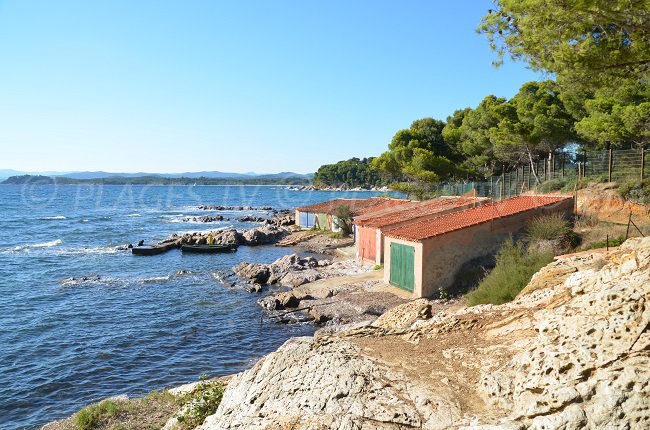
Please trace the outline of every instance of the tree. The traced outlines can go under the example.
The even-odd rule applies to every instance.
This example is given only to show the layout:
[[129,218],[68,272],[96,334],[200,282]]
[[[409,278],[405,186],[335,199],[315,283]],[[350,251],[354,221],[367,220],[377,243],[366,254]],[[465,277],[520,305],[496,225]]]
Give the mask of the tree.
[[408,181],[409,194],[413,193],[419,196],[430,190],[432,184],[441,180],[447,179],[460,172],[452,159],[456,160],[458,156],[445,140],[442,134],[445,122],[431,118],[424,118],[414,121],[409,128],[397,131],[388,146],[389,150],[373,160],[373,167],[383,171],[397,181]]
[[495,173],[498,169],[492,141],[490,139],[490,130],[498,126],[502,118],[503,114],[500,107],[506,103],[505,99],[490,95],[483,99],[476,109],[466,109],[462,111],[456,111],[448,121],[447,125],[443,130],[443,137],[448,140],[448,145],[455,148],[461,154],[462,164],[464,168],[475,173],[479,173],[486,176]]
[[616,88],[602,88],[596,91],[591,98],[584,100],[585,115],[575,125],[577,131],[584,139],[595,143],[597,148],[607,148],[612,147],[619,148],[635,146],[640,147],[646,147],[650,142],[650,86],[642,82],[628,81]]
[[573,124],[573,118],[566,110],[559,96],[556,83],[551,80],[541,82],[529,82],[523,85],[513,99],[499,107],[499,114],[502,118],[497,127],[490,129],[490,139],[494,146],[495,156],[512,166],[530,163],[532,173],[539,182],[535,167],[534,160],[546,152],[549,156],[558,149],[577,139]]
[[556,74],[559,82],[566,86],[614,86],[619,79],[636,79],[642,76],[648,76],[650,69],[650,0],[585,0],[577,1],[555,0],[495,0],[496,8],[484,16],[478,30],[487,36],[491,48],[497,52],[496,65],[501,64],[505,56],[526,61],[535,70],[544,70]]
[[351,159],[321,166],[316,173],[314,177],[314,183],[318,186],[336,186],[359,187],[374,186],[378,185],[382,182],[379,171],[372,167],[373,158],[366,158],[362,159],[356,158]]

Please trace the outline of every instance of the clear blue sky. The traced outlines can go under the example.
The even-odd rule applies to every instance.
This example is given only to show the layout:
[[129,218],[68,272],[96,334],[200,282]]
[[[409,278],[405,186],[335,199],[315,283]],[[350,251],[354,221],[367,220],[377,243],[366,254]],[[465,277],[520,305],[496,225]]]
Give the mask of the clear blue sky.
[[28,171],[59,170],[87,170],[169,172],[212,170],[247,172],[314,171],[319,165],[353,157],[380,155],[396,130],[407,127],[415,119],[428,116],[444,119],[456,109],[476,105],[488,93],[511,98],[523,82],[540,78],[521,63],[492,68],[493,55],[484,37],[474,31],[481,17],[492,4],[489,0],[441,2],[431,0],[259,1],[58,1],[0,1],[0,167]]

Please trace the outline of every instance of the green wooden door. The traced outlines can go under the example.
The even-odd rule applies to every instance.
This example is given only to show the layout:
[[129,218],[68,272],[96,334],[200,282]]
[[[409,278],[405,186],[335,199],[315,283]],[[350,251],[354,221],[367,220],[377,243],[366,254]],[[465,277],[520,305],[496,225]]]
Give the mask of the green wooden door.
[[390,264],[390,283],[399,288],[410,292],[414,292],[414,270],[415,248],[412,246],[395,243],[391,243],[390,248],[391,261]]

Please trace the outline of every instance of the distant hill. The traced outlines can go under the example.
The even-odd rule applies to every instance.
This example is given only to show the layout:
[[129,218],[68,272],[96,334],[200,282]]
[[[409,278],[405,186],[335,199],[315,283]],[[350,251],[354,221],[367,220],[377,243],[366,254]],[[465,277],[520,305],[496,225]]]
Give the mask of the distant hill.
[[277,174],[274,175],[244,176],[238,177],[173,177],[149,175],[141,176],[115,176],[87,178],[75,178],[64,176],[26,175],[15,175],[4,180],[1,184],[19,185],[26,184],[38,185],[57,184],[65,185],[78,184],[123,185],[308,185],[312,181],[306,175],[298,176],[285,176]]
[[10,177],[27,175],[38,176],[37,175],[80,180],[89,180],[111,178],[174,178],[178,179],[185,178],[196,179],[200,178],[217,179],[237,179],[241,180],[252,179],[269,179],[292,178],[301,178],[310,180],[314,177],[314,173],[302,174],[291,172],[269,173],[259,174],[251,172],[249,173],[242,173],[210,171],[172,173],[148,173],[144,172],[130,173],[117,173],[102,171],[60,172],[23,172],[10,169],[0,169],[0,180],[9,178]]

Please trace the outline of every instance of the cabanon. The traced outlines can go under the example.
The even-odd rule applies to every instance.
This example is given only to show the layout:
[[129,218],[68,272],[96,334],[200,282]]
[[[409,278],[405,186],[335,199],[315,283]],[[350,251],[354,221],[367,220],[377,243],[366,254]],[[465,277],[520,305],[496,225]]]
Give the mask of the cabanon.
[[472,259],[496,253],[507,238],[522,233],[527,225],[533,218],[550,213],[562,213],[567,216],[573,213],[574,201],[573,196],[561,195],[525,195],[409,224],[384,231],[384,259],[385,263],[384,282],[411,293],[415,297],[428,297],[451,286],[460,267]]
[[335,232],[340,231],[343,225],[336,215],[338,209],[345,206],[349,207],[352,218],[362,215],[371,211],[379,211],[404,205],[411,202],[407,200],[378,197],[358,199],[348,199],[342,198],[297,208],[295,211],[296,224],[303,229],[316,228],[324,230],[330,230]]
[[384,230],[398,227],[421,220],[425,220],[430,218],[480,205],[489,202],[489,198],[483,198],[460,196],[448,196],[420,202],[411,202],[400,207],[388,209],[380,212],[372,212],[356,217],[354,222],[356,234],[357,258],[362,262],[380,265],[384,260],[383,246],[384,242]]

